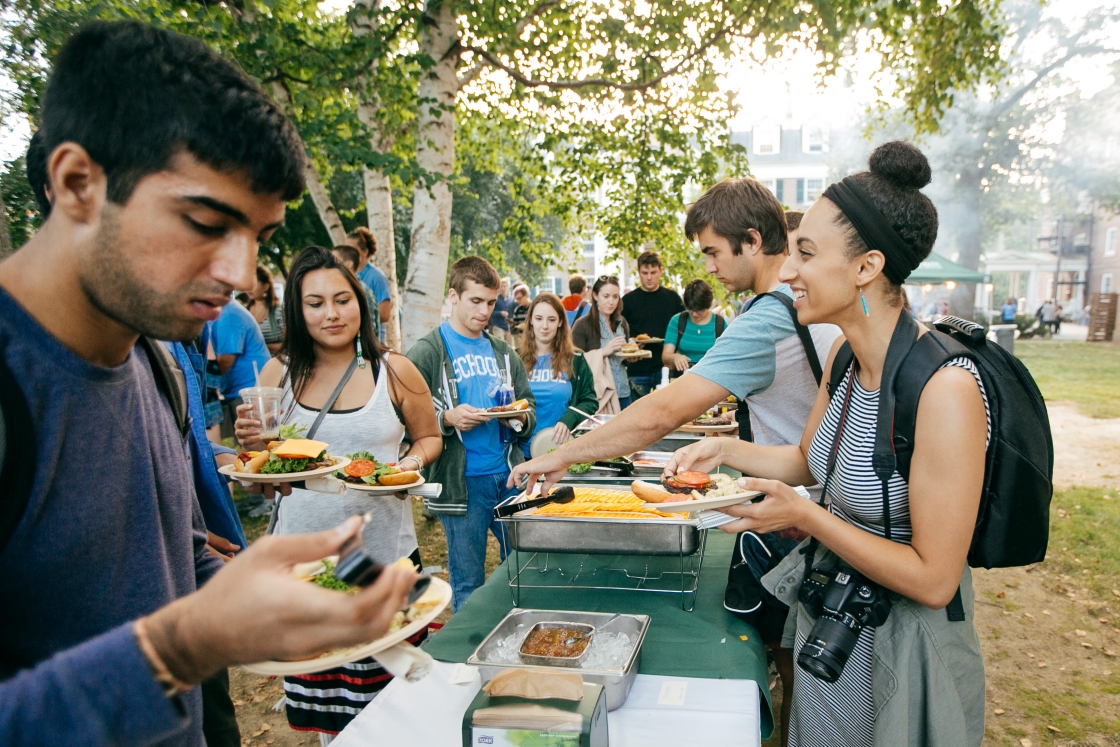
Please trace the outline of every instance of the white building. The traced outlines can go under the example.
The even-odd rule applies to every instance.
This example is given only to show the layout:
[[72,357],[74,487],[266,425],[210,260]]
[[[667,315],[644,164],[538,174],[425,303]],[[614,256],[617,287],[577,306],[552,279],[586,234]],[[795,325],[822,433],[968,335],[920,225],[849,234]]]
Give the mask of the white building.
[[795,210],[805,210],[820,196],[827,184],[828,171],[829,131],[828,127],[811,124],[798,124],[789,119],[780,122],[764,119],[747,131],[732,133],[732,142],[744,146],[747,150],[752,175],[768,187],[781,203]]
[[981,259],[981,272],[991,275],[996,295],[1006,293],[1006,297],[978,298],[981,307],[997,308],[1009,297],[1017,299],[1020,313],[1033,314],[1047,299],[1056,298],[1066,311],[1080,310],[1084,305],[1083,289],[1087,270],[1087,259],[1085,254],[1062,257],[1060,270],[1061,288],[1055,286],[1058,269],[1058,259],[1056,253],[1040,251],[1008,250],[984,255]]

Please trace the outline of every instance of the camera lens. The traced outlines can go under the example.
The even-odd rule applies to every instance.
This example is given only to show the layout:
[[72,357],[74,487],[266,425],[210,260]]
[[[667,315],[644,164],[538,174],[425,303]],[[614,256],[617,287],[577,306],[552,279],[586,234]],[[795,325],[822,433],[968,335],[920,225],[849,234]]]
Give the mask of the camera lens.
[[832,616],[821,616],[814,625],[806,642],[798,654],[798,665],[816,677],[830,683],[838,679],[858,640],[860,629],[854,630]]

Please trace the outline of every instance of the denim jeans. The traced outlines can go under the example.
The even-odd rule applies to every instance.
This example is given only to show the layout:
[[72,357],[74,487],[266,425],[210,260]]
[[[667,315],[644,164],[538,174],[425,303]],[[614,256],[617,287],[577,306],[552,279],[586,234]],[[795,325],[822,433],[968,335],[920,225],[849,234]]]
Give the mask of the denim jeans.
[[661,378],[660,374],[653,374],[642,376],[629,376],[631,391],[631,400],[637,399],[650,393],[660,382]]
[[620,397],[619,400],[620,410],[626,409],[632,402],[632,398],[628,396],[626,397]]
[[483,585],[485,578],[486,533],[488,528],[498,540],[501,559],[505,559],[508,549],[504,541],[501,525],[493,519],[493,510],[499,502],[519,492],[518,488],[505,488],[509,472],[465,478],[468,497],[467,516],[439,515],[439,519],[444,529],[448,546],[448,569],[453,592],[452,611],[456,613],[475,589]]

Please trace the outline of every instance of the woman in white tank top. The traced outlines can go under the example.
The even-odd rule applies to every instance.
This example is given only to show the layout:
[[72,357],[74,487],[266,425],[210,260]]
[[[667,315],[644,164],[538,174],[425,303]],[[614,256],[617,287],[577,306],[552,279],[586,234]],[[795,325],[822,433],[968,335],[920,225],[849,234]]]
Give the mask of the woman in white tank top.
[[[405,357],[382,347],[374,334],[369,309],[357,278],[323,247],[309,247],[293,263],[285,299],[285,319],[288,335],[279,357],[270,361],[261,373],[261,385],[282,387],[285,422],[310,428],[357,356],[359,362],[313,437],[327,443],[335,455],[368,450],[379,462],[397,462],[409,469],[421,469],[440,454],[442,441],[430,392],[415,366]],[[373,520],[363,533],[366,549],[375,560],[388,565],[404,555],[419,559],[410,502],[405,495],[374,495],[352,491],[340,496],[295,488],[280,504],[277,526],[278,534],[302,534],[332,527],[355,513],[372,512]],[[324,744],[340,731],[386,686],[392,677],[370,658],[311,676],[285,678],[287,714],[292,728],[319,732]],[[236,425],[236,435],[245,449],[261,449],[259,422],[246,418],[248,408],[242,406]],[[416,645],[427,635],[424,630],[408,641]],[[406,435],[411,443],[404,455],[400,454]]]

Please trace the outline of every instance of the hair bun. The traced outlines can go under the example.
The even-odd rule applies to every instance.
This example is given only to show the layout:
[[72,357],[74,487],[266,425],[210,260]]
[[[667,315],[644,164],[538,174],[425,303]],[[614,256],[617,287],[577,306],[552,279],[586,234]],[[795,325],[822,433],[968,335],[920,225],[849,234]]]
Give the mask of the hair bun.
[[878,146],[872,153],[869,159],[869,168],[871,173],[888,181],[899,187],[918,190],[929,184],[932,178],[931,168],[926,157],[917,147],[906,141],[892,141]]

